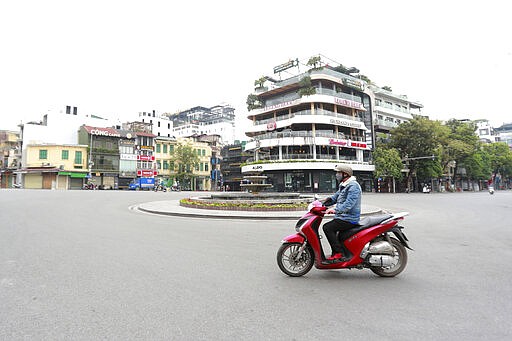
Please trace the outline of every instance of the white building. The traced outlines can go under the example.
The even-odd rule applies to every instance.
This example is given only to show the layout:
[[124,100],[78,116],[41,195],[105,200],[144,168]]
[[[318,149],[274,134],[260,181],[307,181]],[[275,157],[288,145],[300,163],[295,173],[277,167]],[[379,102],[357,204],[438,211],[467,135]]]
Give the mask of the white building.
[[372,141],[372,104],[373,94],[364,81],[340,72],[335,68],[324,65],[320,68],[312,68],[308,72],[283,80],[275,80],[268,77],[266,82],[255,89],[256,93],[252,95],[253,102],[249,104],[252,108],[248,115],[253,124],[245,133],[251,140],[246,143],[245,150],[255,153],[254,162],[242,167],[242,173],[261,172],[268,177],[268,182],[273,184],[275,191],[322,192],[332,192],[336,187],[334,168],[336,164],[347,164],[351,166],[366,191],[371,191],[373,186],[372,174],[374,167],[370,162],[370,153]]
[[404,95],[397,94],[374,85],[369,85],[369,87],[374,94],[375,102],[373,109],[373,123],[375,131],[387,133],[392,129],[402,123],[410,120],[417,115],[422,115],[421,109],[424,108],[422,104],[410,100]]
[[153,134],[157,136],[168,137],[173,137],[174,135],[173,126],[173,122],[169,118],[169,117],[163,114],[159,114],[152,110],[152,112],[139,112],[136,120],[145,123],[149,123],[151,126],[151,130]]
[[234,142],[236,134],[235,125],[235,117],[234,108],[226,104],[221,104],[210,108],[199,106],[174,114],[170,115],[169,118],[174,124],[174,136],[179,137],[188,137],[196,135],[219,135],[222,144],[230,144]]

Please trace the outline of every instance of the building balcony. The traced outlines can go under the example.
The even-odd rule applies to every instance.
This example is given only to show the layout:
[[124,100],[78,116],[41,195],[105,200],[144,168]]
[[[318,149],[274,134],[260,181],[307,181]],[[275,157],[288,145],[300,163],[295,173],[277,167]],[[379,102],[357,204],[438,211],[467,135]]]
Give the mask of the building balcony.
[[399,124],[391,121],[378,119],[374,122],[375,130],[378,131],[382,131],[387,132],[394,128],[398,127]]
[[360,118],[332,112],[325,110],[318,110],[318,114],[314,115],[308,114],[308,110],[307,110],[289,115],[280,116],[278,120],[269,119],[257,121],[259,124],[250,127],[246,129],[246,134],[254,136],[254,135],[271,130],[287,128],[295,124],[319,124],[337,126],[349,128],[353,128],[366,131],[368,130]]
[[413,118],[412,114],[410,112],[404,111],[398,111],[390,107],[383,104],[384,105],[376,105],[374,109],[374,114],[382,114],[392,116],[393,118],[397,118],[401,120],[412,120]]
[[[291,131],[287,132],[273,132],[260,135],[254,138],[254,140],[247,142],[245,151],[260,148],[279,146],[308,145],[338,145],[351,148],[352,142],[359,142],[363,143],[366,141],[365,137],[359,136],[346,135],[341,133],[335,134],[337,133],[319,131],[318,130],[314,136],[312,131]],[[340,143],[344,141],[347,143]],[[331,140],[337,140],[334,142]]]
[[[354,157],[339,156],[337,159],[336,155],[328,154],[319,154],[317,153],[315,158],[315,155],[310,153],[302,153],[300,154],[283,154],[281,158],[279,158],[279,155],[261,155],[258,157],[258,161],[276,161],[299,160],[312,160],[323,161],[330,160],[334,161],[353,162],[358,162],[358,160]],[[246,161],[247,163],[256,162],[255,158],[251,158]]]
[[[262,109],[254,109],[249,112],[247,116],[250,119],[259,115],[264,114],[278,110],[293,107],[305,103],[325,103],[337,105],[353,109],[365,111],[365,109],[359,97],[339,92],[329,89],[317,89],[317,93],[313,95],[300,97],[300,96],[296,94],[270,101],[270,99]],[[276,104],[269,104],[274,103]]]

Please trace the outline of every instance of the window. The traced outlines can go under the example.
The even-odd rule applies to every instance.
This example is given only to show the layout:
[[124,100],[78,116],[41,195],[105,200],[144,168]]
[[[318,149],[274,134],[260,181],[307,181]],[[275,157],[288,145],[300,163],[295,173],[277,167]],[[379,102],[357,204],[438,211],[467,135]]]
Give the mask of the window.
[[161,144],[156,144],[156,153],[160,153],[161,149]]
[[163,164],[163,168],[164,170],[168,170],[169,168],[169,166],[168,161],[164,161]]
[[75,151],[74,165],[75,164],[80,164],[84,163],[82,161],[82,152],[80,151]]
[[205,150],[203,148],[202,152],[202,156],[205,156]]
[[42,160],[46,160],[48,156],[47,154],[48,154],[47,150],[39,150],[39,159]]
[[67,150],[62,150],[62,152],[61,159],[64,160],[68,160],[69,158],[69,151]]
[[174,145],[170,145],[169,148],[169,153],[172,154],[174,153]]
[[209,167],[208,163],[205,163],[205,171],[209,171]]
[[167,153],[167,149],[168,145],[164,144],[163,147],[163,153]]

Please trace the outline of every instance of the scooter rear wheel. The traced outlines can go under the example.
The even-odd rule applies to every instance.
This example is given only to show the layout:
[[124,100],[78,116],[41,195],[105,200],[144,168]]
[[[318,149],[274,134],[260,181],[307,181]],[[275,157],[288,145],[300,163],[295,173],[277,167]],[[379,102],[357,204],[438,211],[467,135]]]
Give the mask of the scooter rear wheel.
[[401,273],[405,268],[407,264],[408,259],[407,252],[404,246],[395,238],[391,238],[391,243],[393,247],[394,259],[393,265],[388,267],[371,267],[370,270],[376,274],[382,277],[393,277]]
[[310,247],[306,247],[301,254],[298,254],[300,249],[301,245],[300,243],[284,243],[279,249],[277,253],[277,262],[280,269],[286,274],[293,277],[299,277],[304,275],[310,271],[314,263],[314,256],[312,251]]

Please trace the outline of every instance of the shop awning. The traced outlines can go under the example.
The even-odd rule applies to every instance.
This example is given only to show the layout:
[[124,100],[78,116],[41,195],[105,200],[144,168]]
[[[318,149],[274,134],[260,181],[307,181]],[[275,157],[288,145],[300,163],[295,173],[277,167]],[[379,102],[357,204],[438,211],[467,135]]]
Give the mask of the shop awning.
[[58,175],[69,176],[72,178],[85,178],[87,177],[87,173],[83,173],[65,172],[59,172]]

